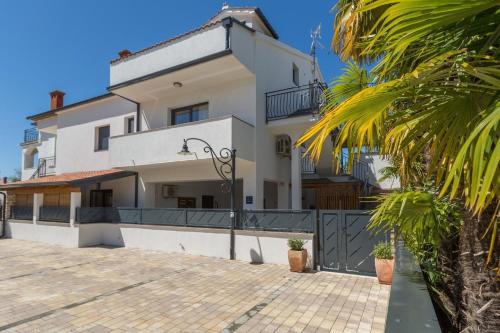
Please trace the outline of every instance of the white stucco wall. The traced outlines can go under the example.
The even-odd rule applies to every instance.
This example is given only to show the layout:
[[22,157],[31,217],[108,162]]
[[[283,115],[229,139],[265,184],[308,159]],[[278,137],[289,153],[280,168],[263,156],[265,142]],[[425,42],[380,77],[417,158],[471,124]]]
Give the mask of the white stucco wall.
[[389,160],[378,154],[370,153],[362,154],[361,153],[360,160],[369,165],[369,182],[376,185],[385,190],[398,189],[400,188],[400,183],[399,179],[388,179],[381,181],[380,180],[382,177],[381,171],[382,169],[391,165]]
[[110,136],[123,135],[125,131],[125,118],[135,116],[136,106],[135,104],[118,97],[112,97],[93,103],[87,104],[76,109],[72,109],[58,114],[57,148],[56,153],[58,157],[56,169],[57,174],[71,172],[110,169],[109,158],[109,150],[103,151],[96,151],[96,128],[103,126],[110,125]]
[[114,85],[126,81],[194,60],[206,56],[225,50],[225,28],[220,25],[216,25],[206,30],[192,34],[161,47],[146,51],[137,56],[133,56],[121,61],[111,64],[110,69],[110,85]]
[[110,138],[110,163],[112,167],[145,166],[173,162],[198,160],[203,159],[211,159],[211,155],[203,151],[204,144],[194,141],[189,143],[192,151],[197,152],[196,156],[183,156],[178,154],[182,147],[184,138],[200,138],[206,141],[218,152],[223,148],[232,147],[238,149],[238,157],[243,159],[252,160],[254,155],[253,137],[254,133],[253,126],[233,117],[227,117],[219,119],[211,119],[165,128]]
[[39,242],[70,247],[78,247],[79,241],[79,231],[77,227],[71,227],[69,223],[61,223],[39,222],[35,224],[25,221],[19,221],[9,220],[6,224],[6,237],[9,238]]
[[255,262],[279,264],[288,264],[288,238],[300,238],[306,240],[304,247],[308,253],[308,260],[307,267],[313,268],[313,234],[295,233],[269,232],[242,230],[237,230],[235,238],[235,249],[236,259],[249,262]]
[[[222,229],[136,225],[103,223],[91,224],[78,224],[72,227],[68,224],[43,222],[43,224],[34,224],[24,221],[17,221],[11,220],[7,222],[6,237],[24,240],[42,242],[49,244],[71,247],[81,247],[103,245],[144,249],[229,259],[230,239],[229,230]],[[271,232],[244,230],[236,230],[235,235],[235,255],[237,260],[256,263],[288,264],[288,239],[292,237],[306,240],[305,248],[308,252],[308,267],[313,268],[313,234]]]

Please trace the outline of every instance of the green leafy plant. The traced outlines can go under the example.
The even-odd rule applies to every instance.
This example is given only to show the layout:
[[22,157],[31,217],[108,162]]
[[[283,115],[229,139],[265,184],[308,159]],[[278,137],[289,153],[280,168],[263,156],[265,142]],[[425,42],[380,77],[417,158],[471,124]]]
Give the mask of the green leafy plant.
[[391,244],[385,242],[381,242],[377,244],[376,244],[371,254],[377,259],[385,259],[389,260],[393,259]]
[[296,251],[301,251],[304,249],[303,247],[305,243],[306,242],[302,239],[296,238],[292,238],[288,239],[288,245],[291,250]]

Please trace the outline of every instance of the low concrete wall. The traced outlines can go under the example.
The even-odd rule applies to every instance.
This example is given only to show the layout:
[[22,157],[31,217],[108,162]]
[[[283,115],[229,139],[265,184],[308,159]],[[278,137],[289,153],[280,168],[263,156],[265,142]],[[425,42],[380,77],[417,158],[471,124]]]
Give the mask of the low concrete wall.
[[[71,247],[83,247],[101,245],[136,248],[205,256],[229,259],[230,243],[230,230],[224,229],[144,225],[116,224],[108,223],[76,224],[73,228],[67,223],[60,223],[40,222],[36,225],[29,221],[8,220],[6,231],[6,237],[25,240],[36,241]],[[235,255],[237,260],[258,263],[288,264],[288,239],[294,237],[306,240],[305,247],[308,251],[309,258],[308,267],[313,268],[313,234],[242,230],[235,230]]]
[[308,267],[313,268],[314,259],[313,256],[313,234],[263,231],[243,230],[235,230],[235,249],[236,259],[249,262],[261,263],[288,264],[288,238],[300,238],[306,240],[304,248],[308,250]]
[[71,247],[79,247],[79,231],[78,227],[72,227],[67,223],[45,222],[40,221],[36,224],[34,224],[30,221],[14,220],[8,220],[6,223],[6,237],[23,240],[35,241],[64,246]]

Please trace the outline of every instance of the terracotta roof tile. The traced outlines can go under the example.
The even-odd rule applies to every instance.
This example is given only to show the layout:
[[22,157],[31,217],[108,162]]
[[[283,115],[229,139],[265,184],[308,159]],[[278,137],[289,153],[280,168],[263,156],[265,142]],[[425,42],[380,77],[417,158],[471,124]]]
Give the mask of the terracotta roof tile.
[[83,181],[89,179],[96,177],[112,175],[119,175],[120,173],[129,175],[127,174],[131,173],[126,171],[115,169],[108,169],[110,170],[88,171],[68,173],[57,175],[37,178],[0,185],[0,189],[5,188],[28,187],[33,186],[56,185],[58,184],[63,185],[69,185],[73,182]]

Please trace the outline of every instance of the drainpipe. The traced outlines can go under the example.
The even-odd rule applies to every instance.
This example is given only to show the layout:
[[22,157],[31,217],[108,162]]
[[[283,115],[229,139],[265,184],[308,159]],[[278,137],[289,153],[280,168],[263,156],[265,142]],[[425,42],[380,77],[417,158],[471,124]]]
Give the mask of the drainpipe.
[[1,194],[3,197],[2,211],[1,222],[1,229],[0,238],[3,238],[5,233],[5,227],[6,215],[6,211],[7,197],[5,193],[4,192],[0,192],[0,196]]
[[231,45],[230,34],[230,30],[233,24],[233,18],[231,17],[227,17],[222,20],[222,24],[226,30],[226,35],[225,48],[226,50],[230,49]]

